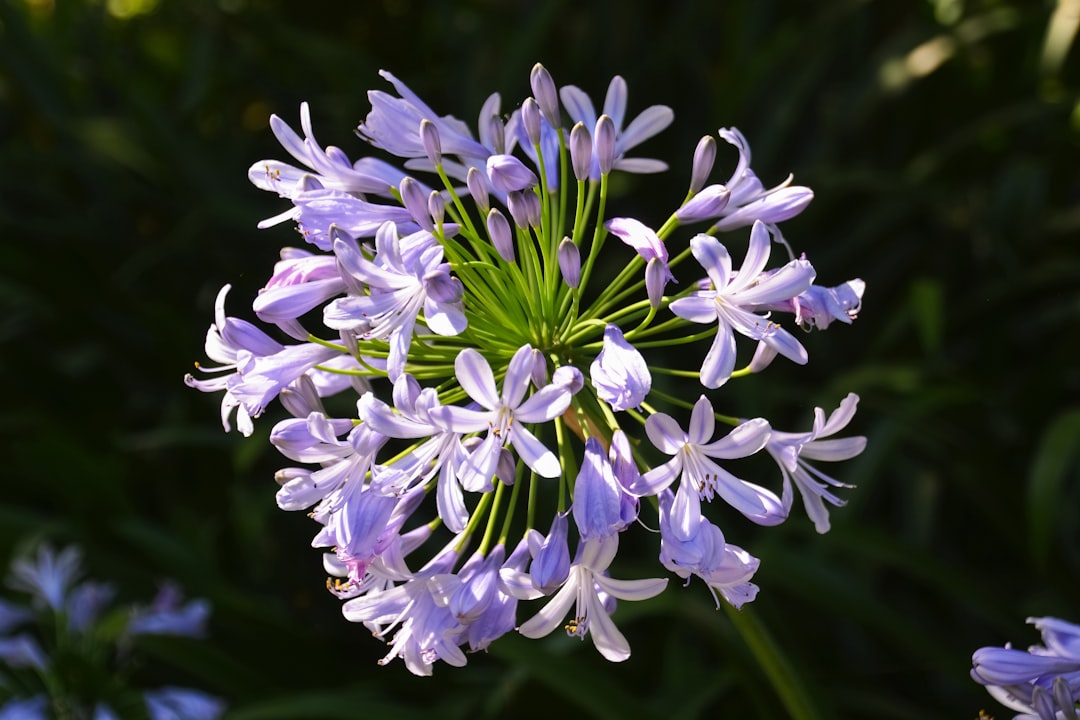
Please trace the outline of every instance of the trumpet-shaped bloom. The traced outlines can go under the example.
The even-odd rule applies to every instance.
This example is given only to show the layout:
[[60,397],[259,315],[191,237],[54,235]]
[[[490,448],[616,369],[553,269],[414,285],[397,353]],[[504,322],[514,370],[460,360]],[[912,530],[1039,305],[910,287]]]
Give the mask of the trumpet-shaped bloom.
[[708,274],[714,289],[698,291],[672,302],[670,308],[675,315],[696,323],[717,323],[717,334],[701,368],[701,382],[705,387],[716,388],[727,382],[735,368],[736,358],[735,332],[763,343],[798,364],[805,364],[808,358],[805,349],[790,333],[764,316],[753,312],[754,307],[789,300],[811,287],[815,274],[813,267],[805,260],[793,260],[771,275],[761,275],[770,256],[770,243],[768,231],[763,223],[757,221],[752,229],[746,258],[738,272],[733,274],[731,259],[726,248],[713,237],[701,234],[691,239],[692,253]]
[[[642,112],[625,127],[628,94],[625,79],[616,75],[610,82],[601,114],[610,118],[615,130],[614,169],[637,173],[650,173],[661,172],[667,169],[667,164],[659,160],[646,158],[628,158],[625,153],[665,129],[674,120],[674,113],[669,107],[660,105],[651,106]],[[573,85],[561,88],[560,93],[563,104],[574,123],[581,122],[587,128],[597,127],[598,116],[591,100],[586,93]],[[600,161],[594,153],[590,175],[592,180],[600,180]]]
[[785,518],[780,499],[767,489],[738,478],[712,460],[748,457],[765,447],[771,429],[766,421],[760,418],[743,423],[718,440],[712,441],[715,425],[712,405],[703,394],[694,406],[688,430],[684,431],[672,417],[663,413],[654,413],[646,420],[646,432],[651,442],[662,452],[672,456],[671,460],[646,472],[639,483],[631,489],[641,495],[655,495],[669,487],[676,479],[680,480],[671,511],[672,535],[680,540],[691,540],[698,531],[701,520],[700,500],[710,500],[716,495],[751,519],[762,524],[776,524]]
[[525,344],[515,353],[508,366],[501,393],[497,389],[489,362],[473,348],[462,349],[455,361],[456,377],[464,390],[482,409],[476,409],[444,405],[429,412],[432,419],[447,429],[458,433],[487,432],[485,439],[464,464],[463,472],[474,473],[485,480],[494,474],[501,447],[508,442],[528,467],[543,477],[558,477],[561,473],[561,466],[555,454],[545,446],[526,428],[524,424],[548,422],[561,414],[568,408],[572,392],[566,384],[550,383],[526,400],[525,395],[533,366],[532,347]]
[[461,289],[442,262],[442,249],[437,246],[428,247],[419,257],[415,266],[408,267],[403,258],[396,229],[392,223],[385,223],[376,234],[376,253],[381,262],[377,264],[365,258],[356,244],[339,238],[334,244],[335,253],[346,272],[370,289],[370,294],[351,295],[332,301],[323,312],[326,326],[336,329],[358,330],[364,337],[389,341],[390,347],[387,368],[390,379],[395,381],[403,372],[418,315],[423,311],[425,323],[433,331],[442,335],[456,335],[465,328],[467,321],[460,305]]
[[802,495],[805,508],[819,533],[827,532],[830,526],[828,512],[825,503],[838,507],[846,502],[835,495],[830,488],[837,487],[851,487],[812,467],[806,460],[833,462],[851,459],[865,450],[866,438],[862,436],[827,439],[847,426],[854,416],[859,397],[852,393],[844,399],[838,409],[827,418],[821,408],[815,408],[815,417],[812,430],[806,433],[771,432],[765,448],[780,467],[784,482],[782,498],[785,510],[789,512],[792,505],[795,488]]
[[569,635],[583,638],[589,635],[598,651],[607,659],[614,662],[625,661],[630,655],[629,643],[613,622],[605,605],[604,596],[627,600],[645,600],[662,592],[667,584],[667,579],[618,580],[608,577],[606,572],[618,549],[618,534],[582,541],[566,582],[537,615],[517,628],[521,634],[532,639],[546,636],[562,622],[571,606],[575,607],[574,616],[565,627]]
[[720,528],[702,517],[696,532],[689,539],[681,539],[672,530],[671,520],[674,495],[669,489],[659,494],[661,547],[660,558],[662,564],[678,576],[685,578],[696,575],[706,582],[715,598],[717,591],[730,604],[737,608],[756,597],[759,588],[749,581],[761,563],[742,549],[727,543]]

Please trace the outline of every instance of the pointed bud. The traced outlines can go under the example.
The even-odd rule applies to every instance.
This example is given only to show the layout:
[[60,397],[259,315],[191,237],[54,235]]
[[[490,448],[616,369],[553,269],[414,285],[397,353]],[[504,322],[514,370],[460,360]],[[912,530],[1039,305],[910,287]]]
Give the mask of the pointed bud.
[[561,274],[564,280],[568,286],[575,289],[579,286],[581,267],[580,251],[576,244],[568,237],[564,237],[558,248],[558,262]]
[[295,418],[305,418],[314,412],[325,413],[324,407],[314,383],[307,374],[301,376],[289,386],[281,390],[279,397],[281,403]]
[[570,566],[570,554],[567,540],[568,532],[568,514],[557,513],[553,520],[548,536],[535,539],[535,535],[530,537],[530,549],[533,559],[530,569],[530,575],[534,587],[546,595],[551,594],[565,582],[569,574]]
[[437,227],[443,223],[445,215],[445,201],[441,195],[436,191],[432,191],[429,195],[428,200],[428,211]]
[[399,188],[403,205],[421,228],[430,232],[435,229],[427,208],[427,200],[419,183],[411,177],[405,177],[401,182]]
[[676,217],[682,223],[695,222],[719,217],[729,203],[730,193],[726,187],[718,184],[707,186],[676,211]]
[[533,227],[537,229],[540,225],[540,218],[541,208],[539,197],[532,190],[524,190],[519,192],[510,192],[507,197],[507,206],[517,226],[522,228]]
[[511,263],[515,262],[515,256],[512,231],[506,218],[498,209],[492,208],[488,213],[486,222],[489,236],[499,256],[506,262]]
[[486,214],[490,208],[490,204],[487,183],[481,171],[475,167],[470,167],[467,174],[466,183],[467,187],[472,198],[477,207],[482,213]]
[[533,364],[531,372],[531,378],[533,385],[537,388],[541,388],[547,385],[548,380],[547,369],[547,361],[542,351],[538,349],[534,348],[532,352],[533,358]]
[[492,141],[493,149],[496,154],[501,154],[505,153],[505,126],[501,118],[497,115],[493,115],[488,118],[488,133]]
[[544,117],[553,128],[560,128],[560,117],[557,90],[551,74],[538,62],[533,68],[530,75],[530,84],[540,110]]
[[513,486],[516,480],[516,472],[517,460],[515,455],[508,448],[502,448],[496,466],[495,475],[504,485]]
[[714,164],[716,155],[716,140],[711,136],[703,136],[699,142],[694,152],[691,175],[690,192],[697,194],[705,184]]
[[422,145],[428,158],[434,165],[439,166],[442,161],[442,152],[440,138],[438,130],[434,123],[426,119],[420,121],[419,129],[419,133]]
[[594,151],[599,167],[601,175],[610,174],[615,161],[616,130],[612,119],[607,115],[601,115],[597,121],[594,133]]
[[527,136],[533,145],[539,145],[541,137],[541,117],[539,107],[534,99],[530,97],[525,100],[521,108],[521,118]]
[[593,148],[590,134],[582,122],[578,122],[571,131],[570,140],[570,151],[573,170],[575,177],[579,182],[589,180],[591,168]]

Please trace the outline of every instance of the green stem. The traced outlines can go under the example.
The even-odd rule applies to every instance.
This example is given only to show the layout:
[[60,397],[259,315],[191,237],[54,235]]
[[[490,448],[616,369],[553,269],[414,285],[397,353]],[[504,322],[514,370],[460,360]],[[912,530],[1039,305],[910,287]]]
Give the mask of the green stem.
[[772,636],[750,608],[738,610],[725,602],[720,603],[749,648],[793,720],[822,720],[823,716],[807,691],[804,684],[792,665]]

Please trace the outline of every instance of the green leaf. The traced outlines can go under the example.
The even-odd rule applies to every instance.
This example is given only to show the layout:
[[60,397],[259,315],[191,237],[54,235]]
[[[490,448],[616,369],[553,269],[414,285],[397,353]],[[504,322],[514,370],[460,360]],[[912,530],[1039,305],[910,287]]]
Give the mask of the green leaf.
[[1031,559],[1038,568],[1045,569],[1048,563],[1051,544],[1057,524],[1057,519],[1062,508],[1061,500],[1069,471],[1074,467],[1080,452],[1080,408],[1074,408],[1058,415],[1044,432],[1038,448],[1031,463],[1028,482],[1027,513]]

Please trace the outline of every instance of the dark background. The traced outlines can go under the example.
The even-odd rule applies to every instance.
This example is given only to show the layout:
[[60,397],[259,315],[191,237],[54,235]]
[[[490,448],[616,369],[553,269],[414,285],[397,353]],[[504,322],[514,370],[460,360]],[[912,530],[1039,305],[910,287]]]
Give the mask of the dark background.
[[[560,84],[577,84],[599,101],[612,74],[628,79],[631,115],[657,102],[675,109],[675,124],[640,150],[673,165],[668,175],[628,178],[613,202],[623,213],[659,223],[683,196],[696,139],[723,126],[739,126],[754,147],[754,168],[768,185],[792,172],[817,198],[784,232],[813,262],[825,285],[861,276],[869,284],[860,320],[808,338],[809,366],[778,366],[732,391],[740,411],[805,425],[811,405],[834,407],[848,390],[863,397],[853,429],[870,437],[866,453],[837,472],[858,486],[823,538],[800,513],[779,530],[725,525],[729,538],[763,559],[753,616],[768,629],[808,696],[805,718],[974,718],[982,707],[1006,717],[968,676],[971,652],[981,645],[1036,642],[1026,616],[1054,615],[1079,622],[1080,380],[1076,351],[1080,312],[1080,68],[1073,42],[1080,3],[1038,0],[863,0],[707,2],[304,2],[233,0],[0,0],[0,562],[41,539],[83,546],[90,573],[144,600],[165,577],[215,605],[210,640],[157,648],[171,683],[195,685],[228,699],[234,718],[473,717],[783,717],[786,711],[726,614],[716,611],[703,585],[673,586],[655,602],[622,606],[617,617],[635,652],[624,665],[606,664],[591,647],[556,634],[538,643],[508,636],[461,670],[439,665],[433,679],[412,678],[401,663],[376,667],[385,650],[363,627],[345,622],[325,583],[310,519],[276,510],[272,474],[281,462],[265,440],[273,420],[263,419],[251,440],[220,432],[217,398],[186,389],[181,379],[199,359],[217,288],[233,282],[234,312],[266,279],[279,247],[295,241],[287,227],[259,232],[254,223],[283,209],[281,201],[248,185],[245,170],[259,158],[286,158],[266,125],[272,111],[298,127],[299,102],[311,102],[316,136],[358,158],[366,149],[351,131],[368,111],[367,89],[389,89],[376,72],[388,68],[437,110],[473,122],[484,98],[497,89],[507,110],[529,94],[528,70],[541,60]],[[713,179],[722,181],[736,158],[724,148]],[[643,556],[636,576],[651,574],[655,559]]]

